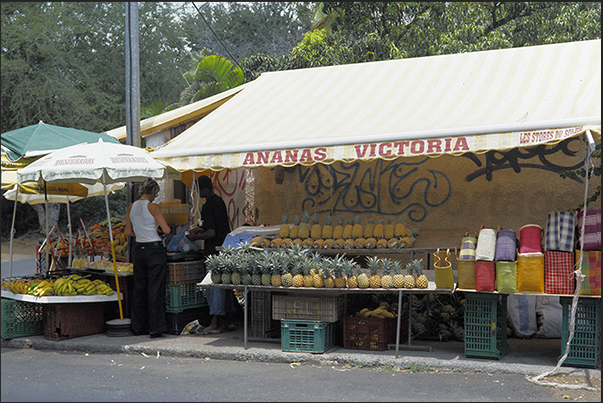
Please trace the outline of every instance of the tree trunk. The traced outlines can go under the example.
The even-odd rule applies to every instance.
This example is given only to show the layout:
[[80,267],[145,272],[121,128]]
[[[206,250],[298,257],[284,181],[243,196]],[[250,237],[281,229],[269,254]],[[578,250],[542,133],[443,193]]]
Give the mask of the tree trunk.
[[[48,203],[49,211],[49,230],[51,230],[54,224],[58,229],[58,224],[60,209],[60,203]],[[38,217],[38,221],[40,226],[40,233],[46,235],[46,218],[44,204],[33,204],[32,206],[37,213]]]

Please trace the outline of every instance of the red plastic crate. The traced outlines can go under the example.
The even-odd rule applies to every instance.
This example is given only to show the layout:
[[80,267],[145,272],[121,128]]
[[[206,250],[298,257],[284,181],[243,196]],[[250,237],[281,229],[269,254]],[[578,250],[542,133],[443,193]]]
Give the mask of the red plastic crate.
[[204,261],[200,260],[201,261],[191,261],[168,263],[168,271],[167,284],[174,285],[197,283],[202,281],[205,275],[205,270]]
[[43,304],[44,328],[44,335],[47,340],[59,341],[92,334],[103,333],[105,325],[104,316],[104,308],[102,303],[65,303],[61,304]]
[[[396,342],[397,317],[393,318],[359,317],[353,316],[346,316],[343,320],[343,347],[353,349],[378,350],[388,350],[388,344],[392,344]],[[400,340],[407,340],[407,316],[403,310],[401,320]]]

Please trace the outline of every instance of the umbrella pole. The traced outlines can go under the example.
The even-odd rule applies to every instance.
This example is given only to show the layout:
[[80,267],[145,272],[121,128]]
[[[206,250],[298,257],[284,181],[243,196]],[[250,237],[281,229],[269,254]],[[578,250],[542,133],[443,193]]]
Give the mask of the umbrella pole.
[[120,320],[124,320],[121,301],[121,297],[118,278],[117,271],[115,253],[114,243],[112,231],[111,219],[109,209],[109,205],[105,181],[103,177],[103,181],[105,200],[108,226],[110,238],[110,242],[113,261],[113,266],[116,286],[116,290],[118,298],[119,309],[120,315]]
[[48,277],[50,273],[49,272],[50,266],[49,262],[50,256],[50,249],[51,243],[49,229],[49,223],[48,202],[46,181],[44,179],[44,185],[45,207],[45,229],[47,240],[47,246],[45,255],[46,259],[45,276]]
[[69,196],[67,196],[67,206],[68,222],[69,236],[68,267],[72,267],[72,246],[73,242],[72,233],[71,223],[70,206]]
[[9,277],[12,277],[12,267],[13,257],[12,252],[13,248],[14,228],[15,224],[16,216],[17,201],[19,193],[19,184],[16,184],[16,195],[14,205],[13,215],[11,229],[10,238],[9,257],[10,255],[9,266]]

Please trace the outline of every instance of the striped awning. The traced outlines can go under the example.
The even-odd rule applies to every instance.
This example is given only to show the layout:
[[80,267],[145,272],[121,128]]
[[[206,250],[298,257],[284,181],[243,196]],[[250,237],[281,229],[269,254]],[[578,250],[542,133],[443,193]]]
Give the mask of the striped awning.
[[153,157],[179,171],[249,167],[323,163],[376,159],[391,159],[408,156],[475,153],[558,142],[589,130],[601,134],[601,40],[592,40],[548,45],[365,63],[264,73],[228,102],[152,153]]
[[[140,122],[140,131],[141,137],[166,129],[180,125],[198,121],[226,102],[233,96],[245,88],[246,84],[234,88],[215,95],[170,111],[145,119]],[[115,138],[121,142],[125,141],[127,136],[127,129],[125,125],[105,132],[109,135]]]

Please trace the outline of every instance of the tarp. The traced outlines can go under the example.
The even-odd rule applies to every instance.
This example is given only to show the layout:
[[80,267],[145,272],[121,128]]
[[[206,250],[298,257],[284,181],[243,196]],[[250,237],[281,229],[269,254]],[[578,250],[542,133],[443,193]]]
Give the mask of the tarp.
[[[203,118],[230,99],[234,95],[244,89],[247,84],[242,85],[234,88],[204,99],[167,112],[145,119],[140,122],[140,131],[141,137],[166,129],[191,122],[195,122]],[[108,131],[106,133],[122,142],[126,140],[127,134],[126,126],[122,126]]]
[[391,159],[408,156],[477,153],[558,142],[589,130],[601,134],[601,40],[577,42],[323,67],[264,73],[228,102],[150,154],[167,165],[180,171],[230,168],[323,163],[360,160]]
[[117,139],[102,133],[96,133],[84,130],[47,124],[41,121],[37,124],[2,133],[1,138],[2,151],[10,161],[17,161],[23,157],[38,157],[49,153],[55,150],[76,144],[84,143],[97,142],[100,138],[107,142],[117,143]]

